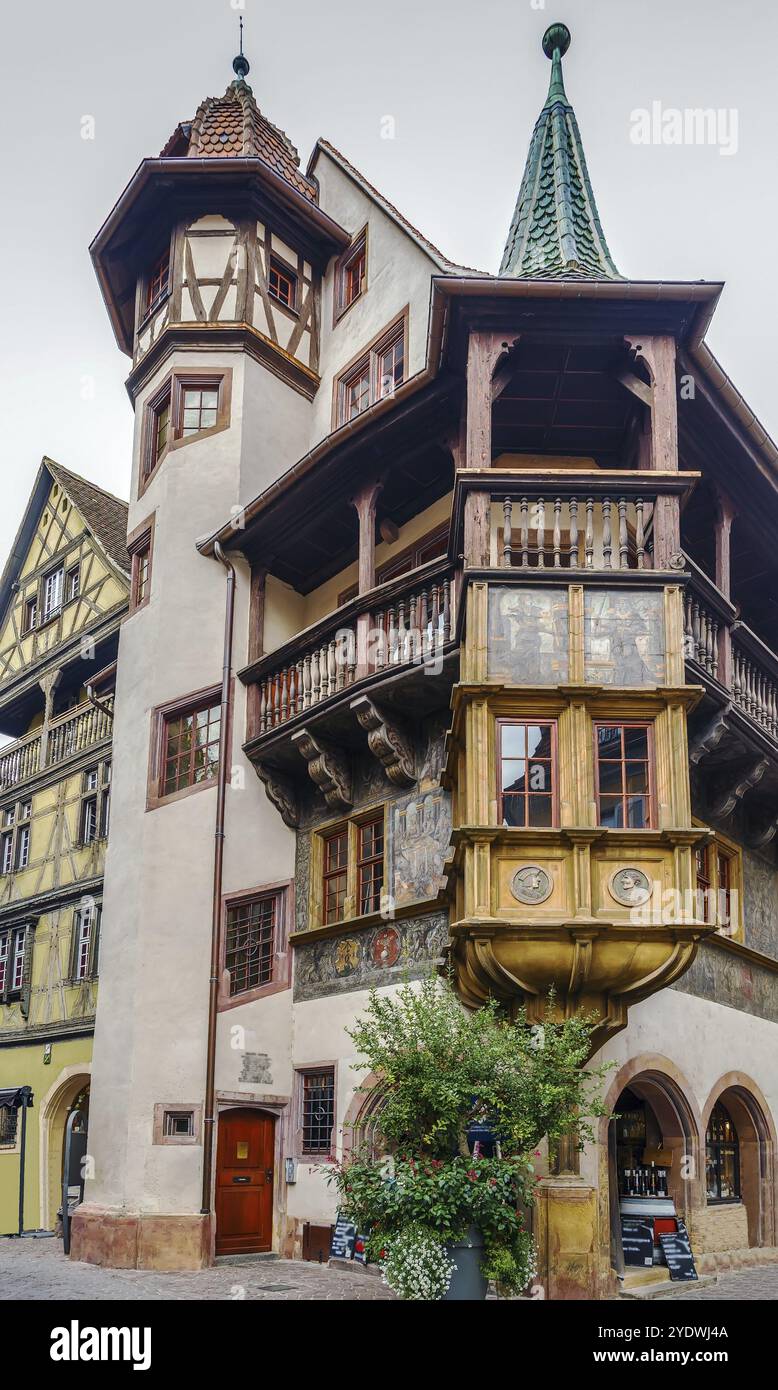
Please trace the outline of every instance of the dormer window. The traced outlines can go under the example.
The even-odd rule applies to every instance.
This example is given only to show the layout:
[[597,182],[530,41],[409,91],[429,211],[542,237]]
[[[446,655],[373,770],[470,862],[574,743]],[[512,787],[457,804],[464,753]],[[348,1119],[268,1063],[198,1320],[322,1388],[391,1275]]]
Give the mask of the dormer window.
[[153,267],[149,275],[147,286],[146,311],[146,316],[153,313],[166,296],[169,288],[170,257],[169,250],[166,250]]
[[270,261],[268,281],[268,287],[270,295],[291,310],[295,310],[297,299],[297,274],[283,262],[273,255]]
[[365,228],[354,242],[338,265],[336,272],[335,301],[335,318],[340,317],[364,292],[366,288],[367,256],[367,231]]

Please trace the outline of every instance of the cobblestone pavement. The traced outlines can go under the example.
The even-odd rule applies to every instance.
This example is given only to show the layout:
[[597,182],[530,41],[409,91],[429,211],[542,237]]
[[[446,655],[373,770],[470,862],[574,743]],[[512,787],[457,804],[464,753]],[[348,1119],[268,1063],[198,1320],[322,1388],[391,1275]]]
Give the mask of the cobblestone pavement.
[[693,1283],[674,1294],[653,1301],[675,1301],[679,1299],[686,1301],[707,1301],[711,1300],[728,1301],[736,1300],[753,1301],[778,1301],[778,1262],[748,1268],[735,1272],[719,1274],[715,1284],[696,1288]]
[[14,1240],[0,1237],[0,1303],[10,1300],[129,1300],[136,1301],[237,1300],[373,1300],[394,1298],[378,1276],[357,1269],[344,1271],[301,1261],[244,1259],[199,1272],[158,1273],[151,1271],[106,1269],[66,1258],[60,1240],[52,1238]]

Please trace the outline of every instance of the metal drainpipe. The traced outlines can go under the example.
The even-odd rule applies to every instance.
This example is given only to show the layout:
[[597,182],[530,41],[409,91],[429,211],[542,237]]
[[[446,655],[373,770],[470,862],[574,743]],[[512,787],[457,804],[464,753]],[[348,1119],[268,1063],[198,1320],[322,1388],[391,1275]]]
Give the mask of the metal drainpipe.
[[231,671],[236,570],[226,556],[220,543],[214,543],[214,556],[227,570],[227,581],[222,682],[219,757],[214,857],[210,970],[203,1142],[203,1173],[201,1214],[210,1215],[212,1209],[211,1190],[212,1184],[215,1092],[215,1059],[220,947],[225,808],[229,743],[232,708]]

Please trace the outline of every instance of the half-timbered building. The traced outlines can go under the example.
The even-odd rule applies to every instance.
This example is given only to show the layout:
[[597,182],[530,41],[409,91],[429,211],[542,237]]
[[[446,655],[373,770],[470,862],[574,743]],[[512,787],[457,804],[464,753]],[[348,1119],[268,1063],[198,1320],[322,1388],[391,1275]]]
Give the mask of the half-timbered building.
[[542,1282],[548,1297],[610,1296],[635,1276],[625,1265],[620,1223],[642,1184],[686,1221],[700,1268],[759,1258],[776,1244],[778,655],[772,522],[778,508],[778,452],[704,342],[721,284],[631,280],[618,271],[607,245],[561,65],[570,34],[557,24],[543,38],[552,81],[535,128],[499,275],[451,263],[329,143],[319,140],[304,173],[292,143],[259,109],[241,56],[225,96],[208,100],[133,177],[93,243],[92,254],[117,340],[131,362],[128,386],[136,417],[128,541],[145,577],[144,598],[121,628],[114,790],[92,1102],[93,1181],[75,1221],[74,1250],[82,1260],[158,1268],[198,1267],[223,1254],[268,1250],[309,1257],[335,1214],[321,1164],[380,1131],[380,1081],[359,1071],[348,1031],[372,988],[391,990],[447,963],[467,1008],[496,997],[541,1023],[551,987],[557,1009],[596,1015],[596,1060],[614,1063],[597,1143],[541,1168],[536,1224]]
[[[45,457],[0,583],[0,861],[0,1233],[54,1229],[63,1194],[63,1137],[68,1116],[77,1108],[88,1121],[89,1084],[97,986],[105,848],[109,826],[114,679],[120,621],[127,612],[130,570],[126,541],[127,505]],[[77,1198],[82,1174],[77,1161],[66,1185]]]

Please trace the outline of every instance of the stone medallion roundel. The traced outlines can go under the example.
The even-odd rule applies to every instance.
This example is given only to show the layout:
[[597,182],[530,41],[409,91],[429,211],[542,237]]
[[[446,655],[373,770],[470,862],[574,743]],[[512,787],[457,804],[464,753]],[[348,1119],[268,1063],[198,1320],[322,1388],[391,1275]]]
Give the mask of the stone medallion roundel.
[[536,905],[545,901],[551,894],[553,885],[549,874],[541,867],[534,865],[527,865],[517,870],[512,879],[511,890],[515,898],[520,902],[527,905]]
[[624,868],[617,871],[611,879],[610,888],[611,895],[619,904],[629,907],[639,906],[645,904],[651,896],[651,885],[647,876],[642,870],[635,868]]

